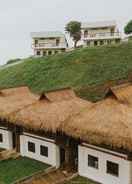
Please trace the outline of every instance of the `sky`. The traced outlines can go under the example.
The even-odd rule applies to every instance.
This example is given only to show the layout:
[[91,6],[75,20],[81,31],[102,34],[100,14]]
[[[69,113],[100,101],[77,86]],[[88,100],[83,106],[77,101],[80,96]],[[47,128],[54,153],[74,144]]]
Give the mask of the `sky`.
[[132,0],[73,0],[0,0],[0,65],[5,64],[9,59],[18,58],[24,58],[29,56],[33,54],[31,47],[31,41],[30,32],[39,31],[48,31],[57,30],[64,31],[64,26],[65,28],[66,23],[72,20],[77,20],[83,22],[87,22],[105,20],[116,20],[121,31],[126,23],[132,18]]

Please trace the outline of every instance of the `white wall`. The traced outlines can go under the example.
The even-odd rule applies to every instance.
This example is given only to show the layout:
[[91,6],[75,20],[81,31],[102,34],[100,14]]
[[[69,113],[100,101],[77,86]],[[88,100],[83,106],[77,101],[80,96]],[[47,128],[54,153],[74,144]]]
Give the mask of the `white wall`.
[[[79,163],[78,167],[79,173],[80,175],[86,177],[95,181],[100,182],[104,184],[131,184],[132,180],[132,162],[131,162],[119,157],[99,151],[89,148],[83,146],[79,146]],[[106,173],[106,164],[107,160],[115,163],[119,164],[119,177],[113,176],[111,175]],[[94,168],[88,166],[88,154],[89,154],[93,156],[98,157],[99,161],[99,167],[98,169],[94,169]]]
[[0,134],[4,135],[3,136],[3,142],[0,142],[0,148],[7,149],[8,150],[13,149],[12,136],[12,132],[0,127]]
[[[24,156],[29,157],[34,159],[45,163],[53,166],[58,168],[60,165],[60,154],[58,154],[59,152],[59,147],[53,142],[53,143],[48,141],[52,141],[54,140],[47,140],[49,139],[43,140],[42,141],[43,137],[37,137],[39,136],[33,137],[31,137],[27,135],[21,135],[20,138],[20,152],[22,156]],[[47,146],[48,148],[48,157],[47,157],[40,155],[40,145]],[[35,153],[29,152],[28,149],[28,142],[32,142],[35,143]],[[35,135],[30,135],[33,136]]]

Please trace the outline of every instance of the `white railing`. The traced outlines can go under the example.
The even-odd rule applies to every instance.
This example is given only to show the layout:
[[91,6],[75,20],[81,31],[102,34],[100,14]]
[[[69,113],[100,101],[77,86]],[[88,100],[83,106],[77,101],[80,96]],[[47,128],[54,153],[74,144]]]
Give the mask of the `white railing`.
[[112,38],[113,36],[113,38],[116,37],[121,37],[121,33],[119,32],[112,32],[114,33],[109,32],[105,33],[107,32],[103,33],[91,33],[85,34],[84,32],[83,38],[85,39],[89,39],[100,38],[104,37],[103,38],[107,37],[105,38],[110,37]]
[[31,45],[35,48],[66,48],[66,44],[62,44],[48,43],[40,43],[36,44]]

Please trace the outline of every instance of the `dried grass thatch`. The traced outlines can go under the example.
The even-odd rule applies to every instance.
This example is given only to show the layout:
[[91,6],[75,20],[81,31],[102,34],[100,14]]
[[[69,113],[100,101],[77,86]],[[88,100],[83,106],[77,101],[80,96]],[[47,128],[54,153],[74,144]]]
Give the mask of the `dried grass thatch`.
[[132,151],[132,108],[131,104],[132,98],[132,86],[129,84],[112,88],[108,94],[107,98],[103,100],[96,103],[92,103],[81,99],[75,96],[74,92],[69,89],[61,90],[42,94],[39,99],[30,93],[27,88],[11,89],[7,90],[7,93],[5,90],[1,91],[0,98],[0,115],[12,123],[36,130],[52,131],[53,132],[61,131],[68,135],[82,140],[92,144],[100,145],[104,144],[113,147],[118,148],[122,148],[126,150]]
[[132,104],[132,85],[130,83],[127,83],[113,87],[111,87],[108,94],[113,94],[117,99],[117,100],[121,102],[121,103]]
[[24,87],[12,88],[8,89],[0,90],[0,118],[2,119],[6,119],[8,115],[25,107],[28,105],[29,105],[37,101],[38,97],[31,93],[29,89],[28,88],[23,86]]
[[[62,124],[66,119],[71,117],[78,113],[83,109],[87,107],[91,106],[91,102],[88,102],[77,97],[75,95],[72,90],[64,90],[62,91],[58,90],[60,91],[49,93],[50,94],[47,93],[41,96],[40,100],[36,103],[25,108],[16,113],[13,113],[8,116],[8,120],[10,121],[31,129],[49,131],[55,132],[60,130],[61,131]],[[57,98],[55,98],[55,97],[57,93]],[[64,95],[64,100],[63,97],[63,93]]]
[[114,95],[94,104],[88,110],[87,108],[82,112],[73,117],[69,118],[63,125],[62,130],[63,131],[69,135],[78,138],[82,139],[82,140],[92,144],[101,145],[106,145],[117,148],[122,148],[126,150],[132,151],[132,106],[125,102],[131,102],[132,100],[132,86],[127,85],[125,86],[118,86],[117,88],[113,88],[112,90],[114,94]]
[[63,89],[55,91],[46,92],[45,95],[48,100],[52,102],[62,101],[67,100],[71,100],[71,99],[76,97],[76,96],[73,90],[69,88],[65,88],[67,89]]

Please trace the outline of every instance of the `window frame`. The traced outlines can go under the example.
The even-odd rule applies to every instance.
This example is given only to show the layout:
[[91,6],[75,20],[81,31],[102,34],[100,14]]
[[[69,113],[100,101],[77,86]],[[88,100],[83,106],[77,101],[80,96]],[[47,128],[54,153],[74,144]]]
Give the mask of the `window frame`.
[[34,41],[35,45],[38,45],[39,42],[38,39],[35,39]]
[[56,40],[56,46],[59,46],[60,44],[60,39],[58,37]]
[[52,51],[50,49],[48,52],[48,56],[51,56],[52,55]]
[[46,51],[43,51],[43,57],[46,56],[47,52],[46,54]]
[[[36,147],[34,142],[28,141],[28,152],[35,153],[36,153]],[[32,146],[31,147],[31,145],[32,145]]]
[[4,134],[0,133],[0,143],[3,143],[3,135]]
[[[119,177],[119,164],[112,161],[107,160],[106,163],[106,173],[113,176],[118,177]],[[113,171],[112,168],[108,168],[108,164],[111,164],[112,166],[112,164],[117,167],[116,169],[118,170],[115,172],[111,172]],[[114,167],[114,169],[115,169],[115,168]]]
[[49,153],[48,146],[42,145],[40,145],[40,155],[46,157],[50,156],[49,155]]
[[[95,156],[88,154],[88,167],[95,169],[99,169],[99,158],[96,156]],[[90,159],[94,159],[92,160],[90,161]],[[90,162],[94,162],[92,163],[91,163]],[[97,163],[93,163],[95,162]]]
[[[41,51],[37,50],[39,51],[36,51],[36,55],[39,56],[41,56]],[[38,55],[38,53],[39,53],[39,54]]]

